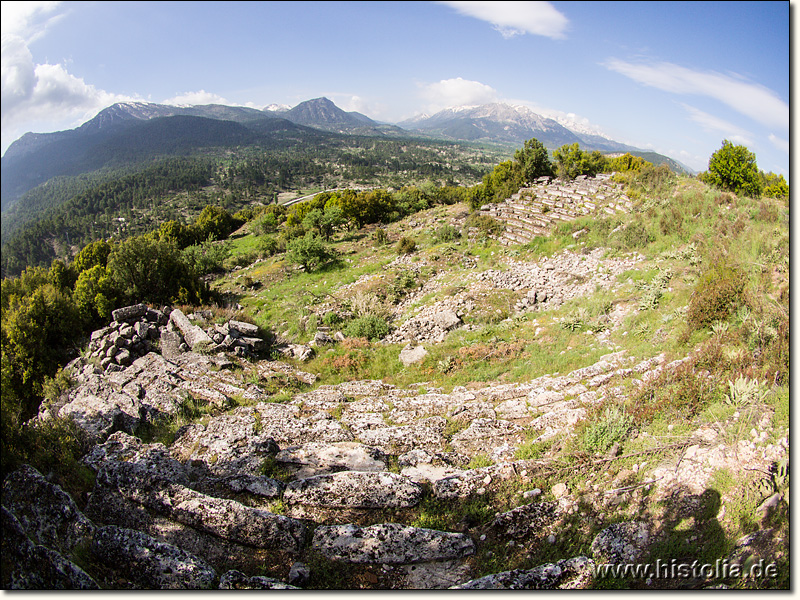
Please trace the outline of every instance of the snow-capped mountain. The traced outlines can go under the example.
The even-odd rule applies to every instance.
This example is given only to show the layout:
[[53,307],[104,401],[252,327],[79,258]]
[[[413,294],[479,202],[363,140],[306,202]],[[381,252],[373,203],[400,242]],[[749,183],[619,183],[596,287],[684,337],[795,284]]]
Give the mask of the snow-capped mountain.
[[399,126],[409,129],[458,140],[473,141],[482,141],[501,144],[520,145],[529,139],[535,137],[547,147],[553,149],[566,144],[579,143],[584,149],[607,151],[620,151],[635,150],[635,148],[610,140],[597,130],[564,117],[556,119],[541,115],[524,106],[496,103],[477,106],[464,106],[448,108],[428,117],[420,116],[401,122]]

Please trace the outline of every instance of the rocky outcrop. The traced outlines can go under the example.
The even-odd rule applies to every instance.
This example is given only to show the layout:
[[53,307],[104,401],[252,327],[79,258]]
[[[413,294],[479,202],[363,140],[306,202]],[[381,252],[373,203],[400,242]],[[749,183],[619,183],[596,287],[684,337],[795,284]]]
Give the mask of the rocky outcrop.
[[455,586],[450,589],[489,590],[537,590],[560,589],[585,589],[592,580],[594,561],[586,557],[577,557],[539,566],[529,570],[519,569],[490,575]]
[[[174,589],[284,589],[315,584],[315,569],[332,569],[367,587],[498,589],[569,589],[590,586],[593,561],[604,564],[642,560],[655,536],[643,521],[626,521],[603,528],[602,521],[587,521],[586,528],[597,526],[589,559],[581,556],[476,578],[475,563],[501,548],[510,555],[556,542],[566,526],[582,518],[586,502],[606,509],[634,497],[630,490],[655,481],[629,486],[626,479],[553,482],[550,473],[565,466],[548,459],[518,459],[533,440],[565,440],[590,409],[683,364],[657,356],[639,362],[616,351],[572,372],[542,376],[523,383],[472,384],[447,391],[421,383],[403,388],[376,380],[343,382],[300,392],[282,402],[272,402],[261,383],[276,378],[298,387],[315,381],[313,376],[276,361],[244,361],[228,352],[213,356],[184,350],[169,358],[153,350],[121,369],[101,373],[89,364],[76,372],[77,386],[48,408],[50,414],[72,415],[96,442],[82,461],[96,473],[94,487],[82,512],[62,490],[28,467],[18,470],[3,482],[4,553],[11,557],[3,583],[10,587],[110,587]],[[704,486],[711,465],[730,465],[734,457],[706,427],[675,463],[656,466],[662,497],[678,482]],[[202,408],[205,415],[175,431],[168,444],[146,443],[138,437],[162,421]],[[789,440],[765,446],[741,445],[738,450],[756,465],[785,453]],[[429,510],[449,510],[466,512],[461,521],[438,529],[405,524],[427,522]],[[502,496],[513,508],[475,522],[468,509]],[[81,570],[87,551],[97,572]],[[125,565],[115,564],[113,556],[125,557]]]
[[142,532],[112,526],[98,527],[91,548],[92,555],[103,564],[114,568],[140,587],[147,589],[177,590],[184,589],[208,589],[216,577],[214,569],[204,561],[175,546],[161,542]]
[[409,564],[468,557],[475,552],[475,545],[467,535],[406,526],[395,523],[385,523],[362,528],[353,524],[317,527],[311,546],[329,559],[347,563]]

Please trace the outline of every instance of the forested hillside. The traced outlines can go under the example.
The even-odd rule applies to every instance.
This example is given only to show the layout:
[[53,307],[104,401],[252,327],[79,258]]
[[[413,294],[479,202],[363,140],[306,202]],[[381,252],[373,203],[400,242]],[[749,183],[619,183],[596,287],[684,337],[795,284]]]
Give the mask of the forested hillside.
[[[477,182],[490,168],[497,153],[453,144],[426,141],[377,139],[318,133],[295,138],[272,139],[273,148],[265,145],[211,149],[179,158],[168,158],[169,154],[188,153],[191,138],[199,145],[205,137],[178,136],[181,146],[171,147],[174,128],[195,127],[198,116],[151,120],[117,138],[108,153],[117,155],[119,168],[108,167],[90,175],[56,178],[31,190],[3,213],[2,275],[18,275],[26,266],[45,265],[55,258],[69,258],[81,247],[93,240],[131,235],[150,230],[171,219],[191,220],[208,204],[218,204],[233,213],[250,203],[269,204],[277,202],[280,193],[321,190],[350,185],[395,187],[427,181],[468,185]],[[139,148],[147,156],[155,147],[164,152],[143,162],[135,160]],[[251,136],[240,128],[234,136]]]

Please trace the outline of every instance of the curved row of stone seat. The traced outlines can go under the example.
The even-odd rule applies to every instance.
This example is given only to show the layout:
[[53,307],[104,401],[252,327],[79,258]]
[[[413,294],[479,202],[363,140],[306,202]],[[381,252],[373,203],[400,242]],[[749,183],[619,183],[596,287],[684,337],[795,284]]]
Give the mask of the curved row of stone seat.
[[632,207],[632,203],[617,184],[610,181],[610,175],[604,174],[593,178],[580,177],[569,183],[553,182],[548,178],[541,178],[534,186],[521,189],[503,202],[488,204],[481,208],[481,214],[494,218],[504,224],[504,231],[496,237],[501,244],[508,245],[529,243],[535,236],[545,236],[550,234],[555,223],[573,220],[581,216],[601,212],[605,214],[616,214],[620,212],[628,212]]

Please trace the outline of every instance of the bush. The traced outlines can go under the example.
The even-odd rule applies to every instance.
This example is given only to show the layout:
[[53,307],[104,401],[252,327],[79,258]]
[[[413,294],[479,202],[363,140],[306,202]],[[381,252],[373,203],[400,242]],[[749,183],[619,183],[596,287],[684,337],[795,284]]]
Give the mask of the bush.
[[187,266],[199,277],[206,274],[223,271],[223,264],[231,253],[230,243],[206,241],[200,244],[189,246],[182,250],[182,257]]
[[585,427],[581,439],[581,447],[588,452],[606,452],[616,443],[622,441],[627,435],[633,424],[632,417],[616,406],[610,406],[605,409],[600,419]]
[[274,236],[264,235],[259,242],[258,249],[261,257],[270,257],[282,251],[285,251],[285,244],[282,248],[278,240]]
[[365,338],[371,340],[377,340],[386,336],[390,332],[390,327],[386,320],[376,315],[366,315],[355,319],[348,324],[344,332],[348,337],[359,338]]
[[690,299],[687,317],[687,323],[692,330],[700,329],[709,326],[718,321],[726,321],[734,310],[744,303],[744,293],[747,280],[744,271],[736,265],[731,264],[724,259],[718,257],[700,278],[695,286]]
[[709,160],[708,171],[700,175],[700,179],[706,183],[720,189],[738,194],[742,194],[755,198],[761,198],[762,184],[756,162],[755,154],[749,151],[745,146],[735,145],[727,140],[723,140],[722,147],[713,154]]
[[461,237],[461,232],[456,228],[451,225],[444,225],[435,232],[434,238],[437,243],[446,243],[458,241]]
[[333,252],[323,241],[321,237],[309,231],[303,238],[296,238],[289,241],[286,247],[288,260],[301,266],[307,271],[311,271],[331,259],[335,256]]
[[378,247],[388,245],[388,235],[385,229],[381,228],[377,228],[373,235],[374,245]]
[[655,239],[653,235],[649,233],[645,224],[641,221],[634,221],[625,226],[620,233],[620,242],[624,248],[631,250],[643,249]]
[[109,256],[107,272],[114,283],[114,287],[120,291],[124,301],[129,303],[146,302],[157,304],[170,304],[180,297],[189,302],[202,302],[207,292],[201,285],[192,269],[188,266],[177,246],[151,235],[143,235],[130,238],[120,243]]
[[416,249],[416,243],[413,239],[403,236],[399,241],[397,246],[397,250],[398,254],[408,254],[413,253]]
[[481,215],[473,212],[468,218],[466,222],[466,227],[473,227],[478,229],[487,235],[499,235],[503,229],[503,224],[499,221],[487,215]]

